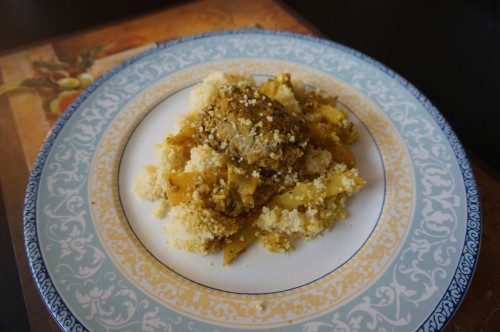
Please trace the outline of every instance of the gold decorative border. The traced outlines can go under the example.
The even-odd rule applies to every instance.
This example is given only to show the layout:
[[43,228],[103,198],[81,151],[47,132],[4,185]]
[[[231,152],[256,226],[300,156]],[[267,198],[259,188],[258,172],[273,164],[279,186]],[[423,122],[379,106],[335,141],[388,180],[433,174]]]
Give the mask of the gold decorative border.
[[[410,161],[401,139],[392,124],[375,105],[347,84],[330,76],[307,67],[285,62],[265,60],[234,60],[205,64],[170,76],[139,95],[117,115],[103,136],[96,150],[91,169],[89,185],[90,200],[95,203],[90,208],[97,233],[109,256],[119,269],[139,288],[151,297],[180,313],[207,322],[235,327],[284,326],[317,316],[343,303],[365,289],[390,262],[405,237],[414,208],[413,203],[414,184],[412,178]],[[315,282],[289,291],[271,294],[253,295],[237,294],[214,290],[191,282],[168,269],[149,254],[134,235],[127,222],[120,205],[117,189],[119,160],[128,138],[139,122],[152,107],[171,94],[197,82],[214,70],[276,74],[290,71],[294,77],[327,91],[335,91],[346,106],[353,110],[372,135],[380,150],[386,170],[386,195],[383,209],[379,222],[368,240],[355,256],[334,272]],[[255,306],[259,303],[265,303],[265,310],[260,311]]]

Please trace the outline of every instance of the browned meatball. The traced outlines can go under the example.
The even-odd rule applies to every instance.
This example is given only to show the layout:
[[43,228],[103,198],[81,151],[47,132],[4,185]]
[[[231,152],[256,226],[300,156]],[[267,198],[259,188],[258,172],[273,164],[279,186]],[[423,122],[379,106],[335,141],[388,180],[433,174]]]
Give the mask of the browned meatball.
[[214,102],[201,112],[195,123],[202,141],[219,151],[224,151],[235,160],[277,171],[288,171],[302,155],[310,136],[308,128],[304,121],[285,112],[283,105],[277,101],[248,86],[242,87],[232,85],[222,86],[214,99]]

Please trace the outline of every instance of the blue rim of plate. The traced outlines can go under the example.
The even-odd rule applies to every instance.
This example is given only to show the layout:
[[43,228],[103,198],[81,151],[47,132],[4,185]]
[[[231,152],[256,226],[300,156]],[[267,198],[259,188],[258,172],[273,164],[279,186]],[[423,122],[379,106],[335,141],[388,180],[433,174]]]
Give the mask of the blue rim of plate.
[[245,34],[251,34],[272,35],[314,42],[326,47],[333,48],[353,56],[383,72],[400,84],[415,97],[435,121],[449,142],[459,166],[464,181],[466,202],[467,220],[464,243],[458,265],[449,284],[436,307],[418,329],[418,331],[433,331],[442,329],[447,323],[456,311],[466,293],[475,270],[479,253],[481,237],[481,211],[477,187],[467,155],[454,131],[434,105],[414,86],[398,74],[381,63],[358,51],[338,43],[324,39],[296,33],[271,30],[242,29],[240,30],[227,30],[204,33],[177,39],[161,44],[129,59],[98,78],[94,83],[81,93],[59,118],[42,145],[29,176],[25,194],[23,216],[24,240],[29,266],[37,288],[51,314],[63,330],[69,329],[86,331],[88,329],[70,311],[55,288],[41,256],[37,234],[36,212],[37,208],[37,196],[40,178],[49,153],[64,126],[85,100],[105,82],[127,67],[152,54],[181,43],[217,36]]

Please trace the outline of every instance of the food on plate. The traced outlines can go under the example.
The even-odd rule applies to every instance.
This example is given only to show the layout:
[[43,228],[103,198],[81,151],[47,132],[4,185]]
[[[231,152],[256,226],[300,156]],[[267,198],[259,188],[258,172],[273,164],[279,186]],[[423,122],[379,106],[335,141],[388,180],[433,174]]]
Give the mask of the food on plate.
[[155,146],[154,163],[144,166],[134,182],[132,190],[140,199],[159,202],[153,214],[159,218],[168,217],[165,227],[171,246],[206,255],[223,249],[223,265],[229,264],[257,238],[270,252],[285,252],[293,250],[298,239],[309,240],[331,228],[336,220],[344,218],[346,214],[346,200],[360,189],[365,182],[358,174],[355,157],[349,146],[358,137],[347,112],[337,105],[337,99],[322,91],[310,89],[287,73],[269,78],[258,85],[250,74],[214,72],[193,88],[190,97],[191,111],[178,117],[176,132],[167,135]]

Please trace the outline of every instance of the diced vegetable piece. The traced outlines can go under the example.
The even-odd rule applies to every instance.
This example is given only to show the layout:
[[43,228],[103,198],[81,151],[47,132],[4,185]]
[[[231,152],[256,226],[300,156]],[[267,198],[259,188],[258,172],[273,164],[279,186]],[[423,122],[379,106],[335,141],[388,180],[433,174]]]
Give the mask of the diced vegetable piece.
[[191,146],[194,141],[193,135],[196,134],[196,129],[189,124],[182,127],[182,128],[176,135],[170,136],[167,139],[167,143],[170,145],[177,145],[182,146],[187,144]]
[[354,167],[356,161],[355,156],[347,145],[341,141],[335,141],[337,142],[330,144],[327,148],[332,154],[332,158],[335,162],[344,164],[348,167],[350,168]]
[[242,204],[246,207],[250,208],[254,208],[254,200],[253,195],[259,183],[259,178],[252,176],[251,170],[254,168],[247,168],[241,172],[238,172],[238,168],[232,164],[228,164],[228,187],[232,190],[236,191],[239,196],[240,196]]
[[323,116],[329,123],[334,124],[340,124],[342,121],[346,119],[346,116],[344,112],[343,112],[339,109],[326,104],[321,104],[317,109],[317,111],[323,115]]
[[201,178],[202,173],[198,172],[193,172],[175,173],[167,172],[162,174],[163,180],[167,183],[166,194],[169,200],[171,205],[174,206],[191,201],[193,192],[196,188],[196,183],[197,179]]
[[252,225],[250,218],[236,233],[229,237],[229,241],[226,244],[223,249],[223,265],[228,265],[237,257],[239,253],[246,249],[256,238],[256,231]]
[[320,197],[329,197],[347,191],[352,191],[353,185],[358,188],[366,182],[363,179],[349,172],[331,174],[329,177],[305,183],[300,183],[291,190],[287,192],[275,197],[267,207],[273,207],[278,206],[283,209],[290,210],[294,209],[302,205],[312,203]]

